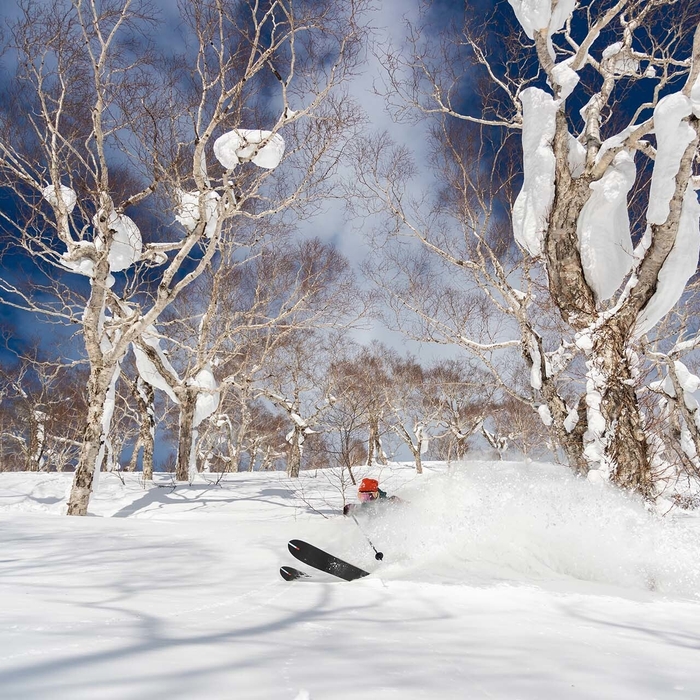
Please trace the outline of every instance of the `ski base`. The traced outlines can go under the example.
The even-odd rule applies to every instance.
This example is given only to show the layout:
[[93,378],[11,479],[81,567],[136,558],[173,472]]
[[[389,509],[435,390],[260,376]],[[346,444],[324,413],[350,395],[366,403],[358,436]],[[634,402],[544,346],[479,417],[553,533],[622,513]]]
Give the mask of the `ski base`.
[[288,544],[289,551],[298,560],[312,567],[330,574],[347,581],[355,580],[369,575],[369,572],[366,571],[334,556],[310,544],[300,540],[290,540]]

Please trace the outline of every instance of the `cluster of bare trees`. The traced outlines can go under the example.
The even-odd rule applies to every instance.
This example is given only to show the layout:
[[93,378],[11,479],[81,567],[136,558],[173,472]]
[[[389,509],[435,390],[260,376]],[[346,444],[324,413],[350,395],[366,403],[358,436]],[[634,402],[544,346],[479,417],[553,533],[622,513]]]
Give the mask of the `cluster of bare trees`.
[[[152,350],[158,353],[157,321],[185,288],[229,257],[255,255],[258,230],[267,221],[283,222],[287,210],[302,215],[317,206],[357,119],[352,102],[343,96],[343,85],[356,68],[362,44],[364,0],[341,3],[297,3],[287,0],[248,4],[230,0],[196,0],[181,5],[181,14],[164,45],[158,45],[161,18],[154,14],[152,4],[141,0],[60,0],[26,1],[19,19],[8,28],[5,56],[17,70],[7,89],[11,97],[0,122],[0,175],[3,187],[12,193],[12,210],[2,211],[6,234],[5,267],[19,247],[35,265],[32,285],[7,273],[0,284],[4,303],[80,326],[88,362],[87,411],[80,455],[68,508],[69,514],[86,514],[95,472],[108,456],[117,385],[122,365],[131,347],[153,385],[170,384],[175,400],[183,402],[183,424],[186,430],[195,382],[170,376],[169,367],[153,366]],[[192,365],[204,390],[212,391],[202,353]],[[205,315],[201,321],[204,334],[210,321]]]
[[[469,450],[491,448],[502,456],[510,447],[519,454],[547,455],[546,436],[540,421],[527,421],[528,413],[501,393],[486,371],[456,359],[436,360],[427,365],[375,341],[369,346],[354,345],[342,332],[331,335],[310,327],[273,338],[270,333],[250,338],[248,347],[219,348],[209,358],[215,364],[220,398],[215,410],[198,424],[196,444],[188,444],[188,461],[182,469],[183,406],[144,382],[131,359],[124,362],[115,393],[113,424],[102,466],[104,470],[142,471],[144,480],[151,480],[154,468],[172,470],[178,479],[189,479],[194,471],[220,473],[284,468],[290,476],[298,476],[300,469],[338,467],[353,479],[353,467],[362,464],[386,464],[388,460],[412,456],[420,474],[424,458],[454,461],[463,459]],[[80,431],[87,409],[83,396],[85,376],[80,367],[67,367],[27,357],[16,370],[0,379],[3,398],[0,419],[3,423],[2,468],[6,470],[48,471],[72,470],[79,461]],[[180,377],[190,374],[186,356],[180,359],[168,352]],[[154,458],[156,433],[161,445],[157,466]]]

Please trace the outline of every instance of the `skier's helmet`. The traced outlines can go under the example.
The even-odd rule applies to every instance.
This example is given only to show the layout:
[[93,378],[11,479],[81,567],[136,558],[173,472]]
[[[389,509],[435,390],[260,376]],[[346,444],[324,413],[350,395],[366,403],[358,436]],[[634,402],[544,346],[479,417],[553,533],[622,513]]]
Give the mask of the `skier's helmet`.
[[365,502],[375,500],[379,495],[379,484],[377,480],[369,478],[364,478],[360,483],[358,491],[358,497],[361,502]]
[[375,479],[365,478],[361,481],[358,489],[360,493],[374,492],[378,491],[379,487],[379,482]]

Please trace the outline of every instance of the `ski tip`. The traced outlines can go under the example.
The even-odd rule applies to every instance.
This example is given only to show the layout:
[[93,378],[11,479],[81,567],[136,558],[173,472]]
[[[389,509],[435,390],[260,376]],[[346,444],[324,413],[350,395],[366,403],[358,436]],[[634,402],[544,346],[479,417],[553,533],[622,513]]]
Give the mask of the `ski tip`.
[[310,578],[308,574],[292,567],[286,566],[282,566],[279,571],[282,578],[287,581],[291,581],[302,578]]

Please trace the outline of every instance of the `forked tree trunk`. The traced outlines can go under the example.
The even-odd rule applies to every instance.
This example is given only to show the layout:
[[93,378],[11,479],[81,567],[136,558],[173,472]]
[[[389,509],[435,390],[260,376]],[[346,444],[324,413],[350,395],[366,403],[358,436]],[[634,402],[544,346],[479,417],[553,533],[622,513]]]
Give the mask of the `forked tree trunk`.
[[[669,203],[669,212],[664,224],[650,224],[651,243],[635,273],[636,283],[623,303],[604,322],[596,306],[596,298],[586,280],[578,248],[577,226],[584,205],[590,197],[590,175],[572,181],[567,163],[569,137],[564,112],[557,112],[557,131],[554,144],[557,166],[556,188],[545,244],[550,291],[563,319],[576,331],[591,332],[592,347],[587,353],[587,429],[584,434],[579,430],[560,442],[574,468],[581,472],[579,437],[583,437],[583,456],[592,468],[602,467],[617,486],[636,491],[646,498],[652,498],[654,494],[649,446],[645,437],[643,419],[636,391],[630,350],[636,321],[656,291],[660,272],[666,259],[672,250],[678,233],[683,201],[692,171],[692,164],[698,143],[697,131],[698,120],[691,116],[688,121],[697,134],[685,149],[675,181],[675,191]],[[546,398],[550,409],[557,408],[555,397]],[[700,47],[700,33],[696,33],[696,44]]]

